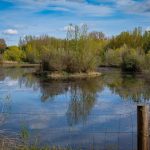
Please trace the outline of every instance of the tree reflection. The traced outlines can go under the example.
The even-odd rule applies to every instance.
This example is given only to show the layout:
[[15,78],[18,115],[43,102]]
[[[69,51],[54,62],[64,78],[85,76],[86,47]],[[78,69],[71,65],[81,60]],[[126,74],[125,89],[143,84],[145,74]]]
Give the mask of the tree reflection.
[[124,101],[128,100],[136,102],[149,101],[150,99],[150,80],[148,76],[125,74],[123,74],[118,71],[113,72],[113,71],[104,72],[104,73],[101,77],[97,78],[92,78],[73,80],[67,80],[43,81],[42,79],[38,78],[31,74],[34,70],[35,69],[23,68],[12,68],[2,69],[1,67],[0,72],[0,76],[1,80],[3,80],[7,77],[8,77],[13,80],[18,80],[19,82],[20,87],[24,86],[22,87],[32,88],[35,90],[40,90],[41,94],[41,101],[43,102],[48,101],[55,100],[57,96],[68,93],[70,98],[68,106],[68,109],[66,114],[68,123],[71,126],[76,124],[82,121],[85,122],[88,116],[95,104],[97,99],[97,93],[98,93],[102,92],[105,87],[109,88],[110,91],[116,95],[119,95]]
[[71,85],[71,91],[70,89],[71,94],[71,98],[68,109],[67,113],[67,117],[69,125],[71,126],[76,124],[82,121],[85,122],[96,101],[96,95],[98,91],[102,91],[103,87],[102,82],[101,83],[99,79],[86,79],[88,80],[83,80],[79,82],[76,82]]
[[0,125],[4,124],[5,122],[5,120],[6,122],[9,116],[10,111],[11,113],[11,108],[12,104],[11,95],[7,93],[5,96],[2,96],[1,94],[0,101]]
[[94,105],[96,101],[96,93],[102,91],[103,87],[103,85],[100,79],[98,78],[95,79],[76,80],[68,81],[63,80],[55,81],[51,81],[47,83],[43,82],[40,83],[40,86],[42,94],[41,100],[44,101],[50,100],[54,100],[56,95],[61,95],[61,94],[69,92],[70,96],[70,99],[67,114],[67,118],[69,125],[73,125],[78,123],[81,121],[85,121],[87,117]]
[[[105,71],[103,76],[97,79],[90,79],[75,81],[65,80],[67,81],[43,81],[39,78],[38,78],[31,74],[37,68],[0,68],[0,80],[2,81],[7,77],[8,77],[13,80],[17,80],[19,81],[20,87],[24,86],[28,88],[32,88],[35,90],[40,89],[42,94],[41,99],[43,101],[52,100],[56,96],[64,93],[68,91],[68,89],[71,89],[71,99],[74,101],[84,96],[84,98],[92,97],[92,91],[96,91],[100,89],[97,86],[97,84],[103,85],[104,87],[108,87],[113,93],[117,94],[122,98],[125,100],[131,100],[137,102],[144,101],[148,101],[150,98],[150,80],[149,75],[143,76],[135,75],[123,74],[119,71],[117,71],[109,70]],[[79,95],[76,98],[75,95]]]
[[103,81],[104,81],[106,86],[114,93],[118,95],[125,100],[129,100],[137,102],[142,102],[149,101],[150,99],[150,86],[149,79],[146,78],[141,75],[122,74],[121,73],[113,74],[112,72],[111,74],[107,74],[103,77]]
[[0,68],[0,81],[3,81],[5,78],[4,72],[2,68]]
[[21,68],[17,67],[13,68],[14,67],[10,68],[2,68],[3,72],[5,77],[8,77],[12,79],[13,80],[18,80],[18,79],[23,77],[25,75],[29,73],[33,73],[31,72],[35,71],[36,68]]
[[68,89],[69,85],[69,83],[66,83],[62,81],[51,81],[45,82],[41,81],[40,84],[41,94],[42,92],[41,100],[44,102],[48,100],[54,100],[55,96],[65,93]]
[[35,91],[39,89],[39,84],[40,86],[39,81],[39,79],[34,76],[30,73],[22,75],[19,79],[18,77],[18,79],[20,87],[25,86],[27,88],[33,88]]
[[13,80],[19,81],[18,82],[20,87],[24,86],[28,88],[32,88],[36,90],[39,87],[38,82],[40,80],[31,74],[35,71],[36,68],[21,68],[17,67],[19,68],[15,67],[17,68],[0,68],[0,81],[4,81],[7,78],[9,78],[10,81],[7,82],[9,82]]

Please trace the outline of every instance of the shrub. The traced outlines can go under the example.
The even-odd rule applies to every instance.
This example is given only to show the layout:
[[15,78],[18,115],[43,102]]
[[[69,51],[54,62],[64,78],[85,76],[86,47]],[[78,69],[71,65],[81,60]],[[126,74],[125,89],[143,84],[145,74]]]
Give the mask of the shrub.
[[25,61],[29,62],[30,63],[38,63],[38,58],[37,49],[36,51],[35,47],[33,47],[29,44],[27,44],[25,54]]
[[146,70],[150,70],[150,51],[146,54],[145,58],[144,67]]
[[124,45],[120,48],[118,48],[114,50],[112,49],[106,51],[105,56],[105,64],[108,66],[115,66],[120,67],[122,63],[123,59],[122,61],[123,57],[123,55],[128,49],[129,48],[125,45]]
[[98,59],[95,53],[89,50],[80,52],[81,51],[70,50],[69,52],[63,49],[62,48],[57,50],[57,49],[52,50],[47,48],[48,49],[43,50],[42,59],[42,64],[43,70],[48,71],[64,71],[72,73],[79,72],[86,72],[93,71],[96,67],[98,63]]
[[139,72],[142,71],[142,66],[141,68],[142,60],[142,56],[138,55],[136,51],[137,50],[131,49],[126,50],[123,54],[122,58],[122,62],[121,67],[123,71],[135,72]]
[[108,50],[105,54],[105,64],[108,66],[120,66],[120,65],[122,61],[121,55],[119,51],[119,49],[115,50],[109,49],[111,50]]
[[[67,37],[65,40],[52,38],[53,37],[44,36],[36,38],[32,38],[30,37],[22,46],[25,50],[26,56],[26,60],[30,62],[32,61],[35,62],[41,62],[42,64],[42,69],[45,71],[65,71],[69,73],[82,72],[87,72],[95,70],[95,69],[98,65],[99,58],[98,55],[99,55],[98,50],[99,52],[98,45],[100,45],[101,44],[95,42],[95,40],[90,38],[87,33],[87,29],[86,25],[84,25],[80,28],[77,26],[70,25],[69,29],[68,27]],[[41,43],[40,45],[38,44]]]
[[0,56],[0,64],[2,64],[3,60],[1,53]]
[[4,60],[14,61],[18,61],[19,62],[23,59],[24,55],[23,51],[22,51],[16,46],[12,46],[8,47],[6,51],[5,51],[3,56]]
[[65,69],[65,65],[63,60],[64,58],[64,50],[60,49],[56,50],[52,50],[47,48],[44,48],[41,59],[42,63],[42,66],[43,70],[48,71],[60,71]]

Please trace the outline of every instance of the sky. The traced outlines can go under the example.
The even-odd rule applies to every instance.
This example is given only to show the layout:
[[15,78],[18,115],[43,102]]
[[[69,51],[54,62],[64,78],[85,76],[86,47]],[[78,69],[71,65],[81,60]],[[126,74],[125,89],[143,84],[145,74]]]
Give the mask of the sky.
[[131,31],[135,27],[142,27],[144,31],[150,29],[150,0],[0,0],[0,38],[5,38],[7,45],[17,45],[20,38],[22,38],[26,35],[31,35],[38,36],[47,34],[48,35],[61,38],[65,38],[67,26],[71,23],[77,25],[87,24],[89,31],[102,31],[108,36],[116,35],[123,31]]

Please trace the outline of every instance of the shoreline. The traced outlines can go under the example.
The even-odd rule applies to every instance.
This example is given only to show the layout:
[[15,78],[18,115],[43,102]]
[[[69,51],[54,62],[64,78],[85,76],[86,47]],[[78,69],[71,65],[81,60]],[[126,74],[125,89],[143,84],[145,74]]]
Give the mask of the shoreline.
[[0,67],[13,67],[11,68],[16,67],[38,67],[41,65],[39,64],[33,64],[22,62],[21,63],[12,61],[5,61],[0,63]]
[[48,79],[56,80],[65,79],[82,79],[91,78],[98,77],[102,75],[101,72],[95,72],[81,73],[73,73],[59,72],[38,72],[40,73],[36,72],[34,74],[38,76],[42,77],[42,76],[47,78]]

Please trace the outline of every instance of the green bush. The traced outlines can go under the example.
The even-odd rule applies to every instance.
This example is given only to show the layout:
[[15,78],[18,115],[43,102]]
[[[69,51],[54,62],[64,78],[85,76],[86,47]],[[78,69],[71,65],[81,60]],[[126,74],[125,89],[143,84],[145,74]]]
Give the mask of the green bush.
[[139,72],[142,71],[142,65],[141,67],[142,61],[142,56],[141,56],[137,54],[136,50],[132,49],[127,49],[129,50],[125,51],[122,57],[123,57],[121,67],[123,71],[135,72]]
[[2,64],[3,60],[3,58],[1,54],[0,55],[0,64]]
[[42,62],[42,67],[44,71],[60,71],[65,69],[65,65],[63,60],[64,58],[64,54],[65,54],[63,49],[53,50],[46,48],[43,49],[41,60]]
[[0,39],[0,54],[3,54],[7,47],[6,43],[4,39]]
[[5,52],[4,52],[3,56],[4,60],[15,61],[19,62],[22,61],[23,57],[24,59],[24,54],[22,50],[21,50],[16,46],[10,46],[10,48],[9,46]]
[[87,72],[95,70],[95,69],[98,64],[98,59],[95,53],[87,49],[88,50],[82,51],[83,52],[76,50],[78,51],[72,50],[67,51],[63,49],[56,49],[52,50],[47,48],[46,50],[43,50],[42,61],[43,70],[48,71],[64,71],[72,73],[77,72]]
[[121,56],[120,49],[114,50],[111,49],[109,50],[105,53],[105,65],[110,66],[114,66],[119,67],[122,62],[122,57]]
[[145,58],[144,67],[144,69],[149,70],[150,70],[150,51],[146,54]]
[[25,61],[29,62],[30,63],[38,63],[39,62],[37,50],[33,47],[32,46],[31,44],[27,44],[25,54]]

